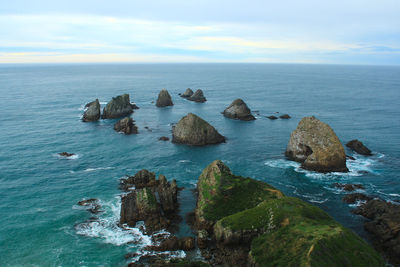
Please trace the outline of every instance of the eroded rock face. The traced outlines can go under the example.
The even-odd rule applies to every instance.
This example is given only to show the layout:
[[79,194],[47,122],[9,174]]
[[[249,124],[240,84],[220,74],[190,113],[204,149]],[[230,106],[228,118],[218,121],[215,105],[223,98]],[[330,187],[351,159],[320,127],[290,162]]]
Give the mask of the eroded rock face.
[[346,146],[353,150],[357,153],[363,155],[370,156],[372,155],[371,150],[370,150],[360,141],[356,139],[354,140],[352,140],[347,143]]
[[382,250],[389,258],[391,263],[396,264],[400,264],[400,205],[388,202],[378,199],[374,199],[368,201],[353,211],[355,213],[363,216],[371,220],[364,224],[365,229],[372,234],[374,243],[378,250]]
[[129,188],[132,188],[132,190],[137,189],[135,188],[153,187],[157,186],[156,176],[154,172],[151,172],[145,169],[142,169],[133,176],[130,176],[121,180],[120,183],[120,188],[125,191],[129,191]]
[[173,181],[171,183],[167,181],[166,177],[164,175],[160,175],[159,177],[157,190],[160,201],[161,206],[164,212],[167,213],[171,213],[176,211],[177,205],[177,200],[178,188],[175,180],[171,180]]
[[225,142],[225,137],[218,133],[216,129],[207,122],[199,117],[192,113],[190,113],[184,117],[173,127],[172,132],[172,142],[176,143],[200,146],[211,144],[216,144],[220,143]]
[[187,88],[185,92],[182,94],[181,93],[181,97],[186,98],[188,98],[192,96],[193,95],[193,91],[189,88]]
[[233,119],[244,120],[246,121],[255,120],[255,117],[251,114],[251,110],[250,110],[245,102],[241,99],[236,99],[223,111],[223,115],[226,117]]
[[188,100],[196,102],[202,103],[207,101],[204,95],[202,90],[200,89],[199,89],[195,91],[193,95],[188,98]]
[[96,121],[100,119],[100,104],[98,99],[95,100],[87,104],[86,103],[85,109],[82,120],[85,122]]
[[138,129],[136,125],[135,126],[134,121],[132,118],[128,117],[127,117],[123,119],[114,124],[114,130],[118,132],[122,132],[127,135],[132,134],[136,134],[138,133]]
[[302,163],[302,168],[319,172],[347,172],[346,157],[344,149],[340,141],[330,126],[313,117],[304,117],[299,123],[295,131],[292,132],[285,154],[290,159]]
[[159,107],[173,106],[172,98],[167,90],[163,89],[164,90],[161,90],[158,96],[158,98],[156,102],[156,106]]
[[105,119],[110,119],[117,118],[129,115],[129,114],[133,113],[132,104],[131,106],[129,94],[125,94],[115,97],[113,97],[111,101],[107,103],[106,107],[103,110],[102,118]]

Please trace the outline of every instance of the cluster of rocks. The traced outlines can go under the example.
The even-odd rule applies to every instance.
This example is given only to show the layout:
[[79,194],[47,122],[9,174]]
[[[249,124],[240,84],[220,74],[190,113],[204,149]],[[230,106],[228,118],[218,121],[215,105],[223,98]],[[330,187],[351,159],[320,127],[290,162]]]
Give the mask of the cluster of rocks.
[[[290,119],[291,117],[291,116],[287,114],[282,114],[284,115],[280,115],[279,118],[281,119]],[[277,120],[278,118],[277,116],[271,115],[272,116],[267,116],[265,117],[271,120]]]
[[185,98],[190,101],[198,102],[199,103],[203,103],[207,101],[202,90],[201,89],[197,89],[194,93],[189,87],[183,94],[180,94],[181,97]]

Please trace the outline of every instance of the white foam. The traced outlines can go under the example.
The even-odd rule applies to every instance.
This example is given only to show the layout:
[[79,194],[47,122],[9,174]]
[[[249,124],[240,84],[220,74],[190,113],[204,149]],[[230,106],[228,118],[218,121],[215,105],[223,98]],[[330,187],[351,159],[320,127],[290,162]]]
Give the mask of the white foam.
[[71,156],[62,156],[58,154],[55,154],[55,156],[61,159],[74,160],[78,159],[80,156],[77,154],[75,154]]
[[177,162],[182,163],[188,163],[192,161],[188,160],[180,160]]
[[109,102],[98,102],[102,105],[105,105]]
[[91,172],[101,170],[105,170],[114,169],[114,167],[99,167],[97,168],[88,168],[83,171],[86,172]]

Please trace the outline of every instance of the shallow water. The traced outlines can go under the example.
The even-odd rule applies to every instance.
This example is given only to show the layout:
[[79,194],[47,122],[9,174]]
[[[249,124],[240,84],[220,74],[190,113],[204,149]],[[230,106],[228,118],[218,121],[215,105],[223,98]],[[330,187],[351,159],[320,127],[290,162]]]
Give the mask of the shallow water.
[[[0,65],[0,99],[2,110],[0,120],[0,250],[1,265],[62,266],[125,266],[124,254],[148,244],[150,240],[135,229],[124,231],[116,227],[119,211],[119,197],[118,182],[121,177],[144,168],[177,180],[178,185],[186,188],[181,194],[181,215],[194,208],[195,200],[190,190],[194,188],[200,173],[212,160],[221,159],[237,174],[266,181],[289,195],[299,197],[320,207],[340,222],[366,238],[362,227],[363,219],[350,213],[351,207],[341,201],[345,192],[331,187],[334,182],[364,184],[366,192],[390,200],[400,199],[399,159],[400,135],[400,67],[304,65],[268,64],[147,64],[134,65]],[[352,154],[357,160],[348,161],[349,173],[319,174],[302,170],[297,163],[288,161],[283,156],[290,135],[302,117],[314,115],[331,126],[343,143],[355,138],[364,142],[374,153],[371,158]],[[104,105],[111,97],[127,92],[140,108],[133,115],[139,130],[139,135],[125,136],[113,131],[114,120],[85,123],[80,121],[84,104],[97,98]],[[192,112],[207,120],[229,139],[225,144],[203,147],[190,147],[157,140],[161,135],[171,136],[171,123],[175,123],[188,112]],[[237,97],[243,98],[250,108],[261,112],[256,121],[244,122],[226,119],[219,113]],[[80,225],[93,216],[75,204],[84,198],[99,198],[103,210],[99,222]],[[208,101],[203,104],[194,103],[178,97],[187,87],[203,89]],[[162,88],[168,89],[175,103],[173,107],[158,109],[152,103]],[[264,117],[276,114],[289,113],[292,119],[272,121]],[[59,157],[56,153],[64,151],[76,153],[76,157],[68,159]],[[179,235],[190,235],[190,229],[182,224]],[[151,127],[152,131],[146,131],[145,126]]]

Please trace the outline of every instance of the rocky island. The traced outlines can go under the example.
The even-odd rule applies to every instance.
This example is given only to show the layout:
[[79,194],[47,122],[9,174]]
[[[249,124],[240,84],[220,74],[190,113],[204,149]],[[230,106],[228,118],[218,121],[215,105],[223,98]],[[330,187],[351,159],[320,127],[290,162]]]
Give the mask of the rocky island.
[[255,120],[255,117],[251,114],[251,110],[250,110],[245,102],[241,99],[236,99],[223,111],[223,115],[228,118],[247,121],[254,120]]
[[107,103],[106,107],[103,110],[102,118],[105,119],[110,119],[122,117],[126,116],[132,113],[133,113],[132,103],[131,105],[130,100],[129,94],[125,94],[115,97],[113,97],[111,101]]
[[100,103],[98,99],[95,100],[85,105],[85,109],[82,120],[85,122],[96,121],[100,119]]
[[164,89],[159,92],[158,98],[156,102],[156,106],[158,107],[162,107],[173,106],[172,98],[171,97],[169,93],[166,89]]
[[[207,101],[204,95],[202,90],[200,89],[196,90],[190,97],[187,97],[188,100],[200,103],[206,102]],[[189,92],[188,92],[189,94],[191,93]]]
[[287,158],[301,163],[302,168],[309,170],[320,172],[347,172],[346,157],[343,146],[333,130],[329,125],[312,116],[303,118],[299,123],[296,129],[291,134],[290,139],[285,154]]
[[136,134],[138,133],[138,129],[136,125],[135,126],[134,121],[133,119],[129,117],[125,117],[114,124],[114,130],[118,132],[121,132],[127,135],[132,134]]

